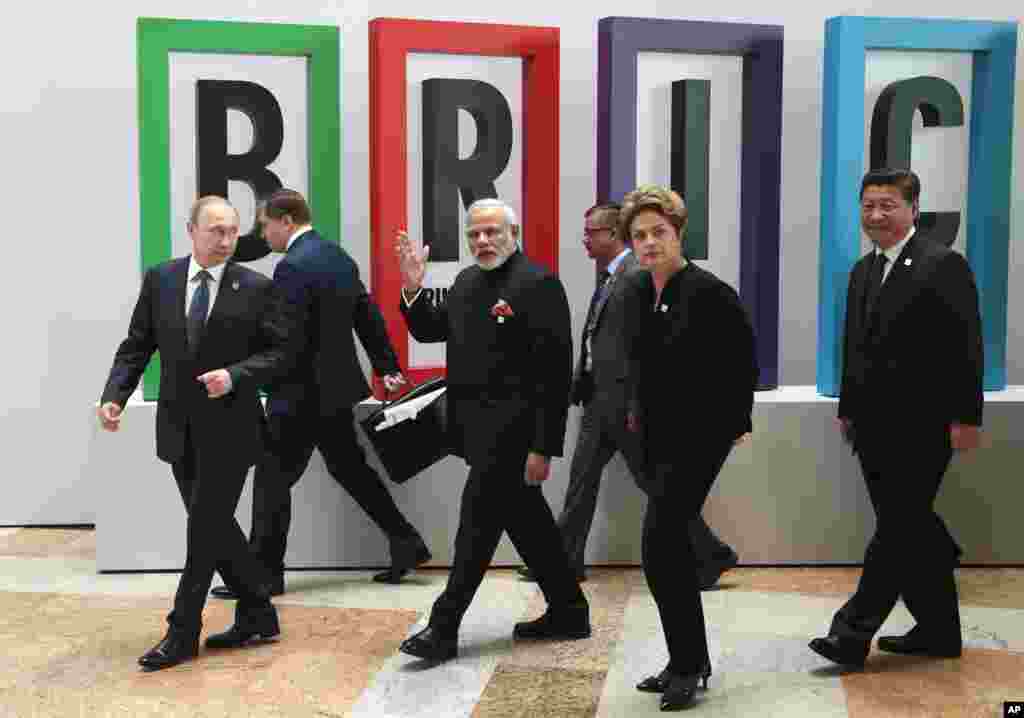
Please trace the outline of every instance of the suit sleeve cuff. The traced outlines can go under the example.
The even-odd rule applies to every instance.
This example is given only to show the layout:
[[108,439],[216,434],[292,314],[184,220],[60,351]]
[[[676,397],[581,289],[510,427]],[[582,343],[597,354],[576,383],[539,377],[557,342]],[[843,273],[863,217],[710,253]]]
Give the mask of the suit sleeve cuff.
[[224,393],[231,393],[237,384],[239,376],[237,377],[239,370],[233,367],[226,370],[228,377],[226,392]]

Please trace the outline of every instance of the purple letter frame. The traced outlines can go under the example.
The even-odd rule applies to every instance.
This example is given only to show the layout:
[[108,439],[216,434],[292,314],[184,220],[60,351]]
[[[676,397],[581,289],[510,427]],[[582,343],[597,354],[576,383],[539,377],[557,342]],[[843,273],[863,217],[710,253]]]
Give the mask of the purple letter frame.
[[598,65],[597,201],[619,201],[636,186],[637,120],[637,58],[639,52],[659,52],[723,54],[743,56],[743,69],[741,174],[740,297],[751,317],[757,340],[757,355],[760,368],[759,390],[778,387],[779,371],[780,213],[783,26],[624,17],[606,17],[599,20]]

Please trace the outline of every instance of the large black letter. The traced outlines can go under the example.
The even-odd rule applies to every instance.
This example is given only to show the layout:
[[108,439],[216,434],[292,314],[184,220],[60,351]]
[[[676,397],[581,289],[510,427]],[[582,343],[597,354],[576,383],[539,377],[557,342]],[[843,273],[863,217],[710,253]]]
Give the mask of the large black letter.
[[[929,76],[921,76],[892,83],[883,90],[873,110],[870,133],[870,165],[871,169],[884,167],[910,169],[913,120],[916,111],[920,109],[925,127],[941,126],[945,127],[962,126],[964,122],[963,101],[957,89],[945,79]],[[920,228],[927,231],[929,238],[949,246],[955,241],[960,222],[960,211],[950,212],[921,212],[917,223]]]
[[[213,194],[228,198],[228,181],[233,180],[245,182],[257,198],[268,195],[282,186],[280,179],[267,167],[278,157],[283,145],[283,115],[277,99],[263,86],[247,81],[198,80],[196,84],[196,123],[197,131],[196,154],[198,196]],[[253,125],[253,144],[247,152],[236,155],[228,154],[227,112],[229,108],[244,113]],[[255,232],[249,232],[239,242],[252,239]]]
[[[507,101],[497,88],[483,81],[452,79],[428,79],[423,82],[423,237],[430,238],[432,261],[458,261],[460,239],[457,204],[460,193],[465,208],[478,198],[498,197],[493,181],[505,170],[511,155],[513,132],[511,112]],[[472,156],[459,160],[458,109],[469,112],[477,125],[477,142]]]
[[710,80],[683,80],[672,83],[671,130],[671,188],[683,196],[687,209],[687,222],[684,246],[688,257],[695,259],[708,259],[709,172],[710,92]]

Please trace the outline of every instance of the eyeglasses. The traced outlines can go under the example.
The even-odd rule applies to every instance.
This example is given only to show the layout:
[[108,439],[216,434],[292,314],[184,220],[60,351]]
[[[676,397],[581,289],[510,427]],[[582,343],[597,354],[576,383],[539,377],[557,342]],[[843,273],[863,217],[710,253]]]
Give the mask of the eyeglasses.
[[611,231],[615,230],[615,226],[593,226],[595,227],[584,228],[583,232],[583,236],[588,239],[591,239],[595,233],[606,230]]

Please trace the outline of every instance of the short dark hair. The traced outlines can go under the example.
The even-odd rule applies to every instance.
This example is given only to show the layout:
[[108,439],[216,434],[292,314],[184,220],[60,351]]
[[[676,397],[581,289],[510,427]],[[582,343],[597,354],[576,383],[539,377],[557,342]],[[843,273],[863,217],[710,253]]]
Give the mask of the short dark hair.
[[261,209],[267,217],[275,220],[280,219],[286,215],[290,216],[293,222],[298,225],[308,224],[312,222],[312,215],[308,204],[302,194],[294,190],[282,188],[274,192],[262,202]]
[[621,210],[621,204],[614,202],[605,202],[601,203],[597,203],[584,212],[584,218],[588,218],[593,214],[600,212],[605,212],[614,214],[614,221],[617,222],[618,218],[618,214]]
[[600,214],[604,223],[611,228],[612,236],[628,245],[631,243],[630,238],[622,235],[619,228],[619,222],[621,210],[621,204],[614,202],[602,202],[594,205],[585,211],[584,216],[585,220],[596,214]]
[[907,203],[912,205],[918,202],[921,186],[918,176],[911,169],[888,168],[878,168],[869,171],[864,176],[861,183],[860,194],[861,199],[867,186],[895,187],[899,190]]

